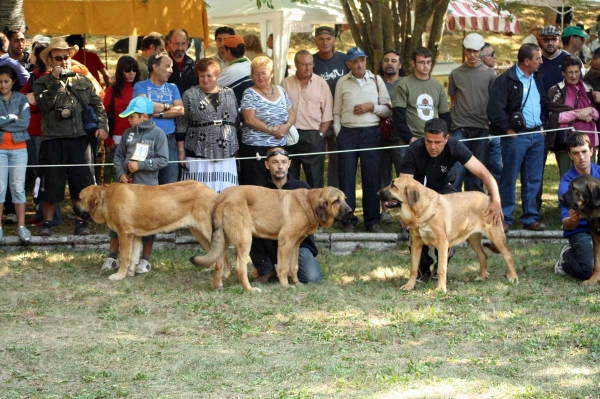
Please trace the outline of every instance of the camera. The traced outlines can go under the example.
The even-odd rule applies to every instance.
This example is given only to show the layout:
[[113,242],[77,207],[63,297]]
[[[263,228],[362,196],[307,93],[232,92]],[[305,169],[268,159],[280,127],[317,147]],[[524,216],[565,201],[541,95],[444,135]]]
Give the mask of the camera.
[[57,107],[56,110],[57,119],[60,120],[70,119],[73,115],[72,109],[68,107]]
[[75,77],[77,74],[74,72],[66,70],[62,70],[59,75],[59,79],[61,80],[65,80],[69,78],[70,77]]

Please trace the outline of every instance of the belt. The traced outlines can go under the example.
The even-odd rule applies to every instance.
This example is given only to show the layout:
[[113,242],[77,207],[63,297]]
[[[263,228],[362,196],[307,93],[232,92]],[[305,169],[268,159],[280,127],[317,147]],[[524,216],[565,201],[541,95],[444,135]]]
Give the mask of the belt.
[[207,121],[203,122],[195,121],[189,121],[189,126],[192,127],[201,127],[212,126],[216,126],[227,125],[234,126],[236,125],[232,122],[223,120],[217,120],[213,121]]
[[535,126],[537,127],[530,128],[526,128],[521,132],[529,132],[538,131],[542,130],[542,126]]

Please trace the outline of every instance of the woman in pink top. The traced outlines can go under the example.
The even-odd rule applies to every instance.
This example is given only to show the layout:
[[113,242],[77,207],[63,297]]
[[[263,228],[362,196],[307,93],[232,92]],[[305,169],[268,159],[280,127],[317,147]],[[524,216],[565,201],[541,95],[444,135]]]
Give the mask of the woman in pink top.
[[[548,92],[546,102],[549,111],[548,124],[547,128],[550,130],[562,127],[572,127],[578,131],[585,132],[588,136],[595,154],[599,143],[596,124],[600,115],[592,96],[592,88],[582,81],[581,70],[581,61],[574,57],[566,56],[561,63],[561,70],[564,80],[551,88]],[[561,178],[571,166],[571,160],[567,154],[567,150],[561,142],[548,143],[551,148],[554,144],[554,148]],[[560,141],[560,137],[567,138],[563,135],[556,134],[556,138]],[[571,134],[575,131],[568,131],[567,135]]]

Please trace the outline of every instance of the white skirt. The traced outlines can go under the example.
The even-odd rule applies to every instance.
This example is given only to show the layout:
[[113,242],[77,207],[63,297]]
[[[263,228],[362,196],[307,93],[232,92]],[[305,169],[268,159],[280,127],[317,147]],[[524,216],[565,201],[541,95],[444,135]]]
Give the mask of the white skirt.
[[215,161],[192,157],[186,157],[186,164],[188,171],[183,171],[181,180],[195,180],[205,184],[214,190],[219,193],[227,187],[239,185],[235,158],[225,160]]

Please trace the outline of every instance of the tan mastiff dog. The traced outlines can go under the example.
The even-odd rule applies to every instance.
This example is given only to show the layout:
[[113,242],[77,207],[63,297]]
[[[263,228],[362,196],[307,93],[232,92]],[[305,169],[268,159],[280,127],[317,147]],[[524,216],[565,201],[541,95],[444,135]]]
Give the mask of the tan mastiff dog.
[[[135,184],[112,183],[106,186],[90,186],[81,191],[76,213],[85,219],[91,217],[97,223],[106,223],[108,227],[117,233],[119,238],[119,266],[118,272],[109,276],[109,280],[120,280],[128,276],[133,276],[135,266],[139,260],[141,237],[158,233],[188,228],[206,251],[210,250],[210,238],[212,234],[211,211],[217,193],[205,185],[195,181],[189,180],[158,186],[147,186]],[[214,263],[223,263],[227,259],[217,258]],[[227,274],[230,268],[224,267]]]
[[[260,289],[251,286],[248,279],[246,262],[250,252],[253,236],[275,240],[278,240],[278,253],[277,272],[280,285],[288,287],[288,276],[293,284],[297,283],[299,244],[310,234],[314,234],[320,224],[327,229],[337,220],[343,222],[350,218],[352,210],[345,201],[345,196],[342,191],[332,187],[317,189],[276,190],[255,186],[235,186],[223,190],[216,199],[212,214],[213,232],[210,251],[204,256],[194,256],[189,260],[196,265],[206,266],[214,263],[225,254],[230,243],[234,246],[236,253],[236,272],[239,280],[245,290],[260,292]],[[221,280],[222,270],[217,262],[214,273],[213,282]]]
[[411,271],[409,281],[401,288],[412,291],[416,282],[420,257],[423,245],[428,245],[436,248],[438,252],[438,290],[446,291],[447,254],[450,247],[467,241],[479,257],[480,271],[476,280],[485,280],[489,275],[487,268],[487,256],[481,244],[482,233],[486,235],[498,251],[502,254],[508,269],[508,279],[512,284],[519,281],[513,262],[506,245],[506,238],[501,224],[496,225],[487,222],[484,214],[489,205],[490,197],[480,192],[465,192],[442,195],[424,186],[410,176],[402,175],[379,192],[380,198],[388,208],[400,207],[400,219],[409,226],[411,241]]

